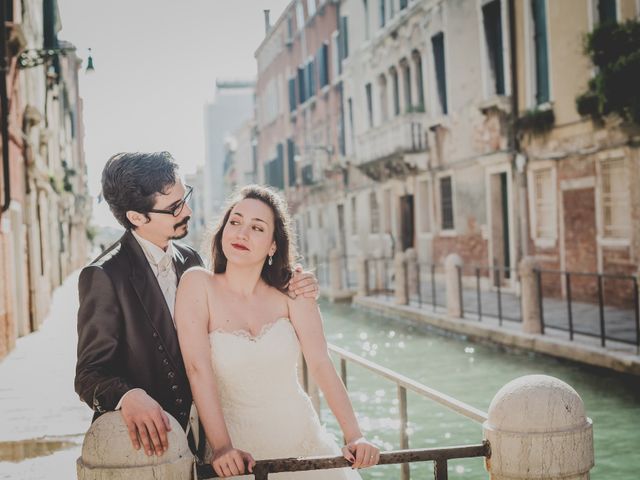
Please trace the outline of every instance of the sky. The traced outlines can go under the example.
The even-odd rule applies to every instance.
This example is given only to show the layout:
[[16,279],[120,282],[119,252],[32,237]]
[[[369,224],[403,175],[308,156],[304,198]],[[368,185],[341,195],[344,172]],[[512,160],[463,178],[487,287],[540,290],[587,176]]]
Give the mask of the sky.
[[[206,103],[214,99],[216,78],[255,78],[257,69],[254,54],[264,36],[264,9],[271,9],[271,24],[275,22],[291,0],[58,0],[62,27],[59,38],[75,44],[79,57],[86,59],[90,47],[96,71],[91,74],[80,73],[80,94],[84,101],[85,149],[88,171],[89,190],[95,197],[99,193],[101,169],[112,154],[123,151],[170,151],[176,159],[183,174],[194,172],[197,165],[204,163],[203,109]],[[94,225],[117,226],[106,204],[94,204]]]

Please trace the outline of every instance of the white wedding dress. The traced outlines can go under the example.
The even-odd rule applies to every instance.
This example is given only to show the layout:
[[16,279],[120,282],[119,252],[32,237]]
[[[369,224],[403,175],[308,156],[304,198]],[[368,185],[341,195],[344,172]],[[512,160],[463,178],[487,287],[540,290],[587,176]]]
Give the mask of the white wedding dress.
[[[210,333],[212,360],[225,421],[234,447],[249,452],[257,460],[275,458],[327,455],[342,455],[341,449],[333,438],[322,427],[310,399],[298,382],[297,365],[300,354],[300,345],[294,329],[288,318],[283,317],[268,325],[254,338],[245,331],[228,332],[219,329]],[[351,468],[271,474],[269,478],[280,480],[309,480],[314,479],[347,480],[361,480],[360,475]],[[254,478],[248,476],[234,478]]]

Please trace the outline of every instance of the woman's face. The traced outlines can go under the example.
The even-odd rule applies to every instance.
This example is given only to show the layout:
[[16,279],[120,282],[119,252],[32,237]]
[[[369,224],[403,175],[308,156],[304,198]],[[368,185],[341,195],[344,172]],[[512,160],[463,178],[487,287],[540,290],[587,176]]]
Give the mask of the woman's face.
[[274,214],[268,205],[257,199],[243,199],[234,206],[227,222],[224,227],[222,238],[222,250],[229,263],[241,265],[262,264],[267,256],[275,254],[276,246],[274,239]]

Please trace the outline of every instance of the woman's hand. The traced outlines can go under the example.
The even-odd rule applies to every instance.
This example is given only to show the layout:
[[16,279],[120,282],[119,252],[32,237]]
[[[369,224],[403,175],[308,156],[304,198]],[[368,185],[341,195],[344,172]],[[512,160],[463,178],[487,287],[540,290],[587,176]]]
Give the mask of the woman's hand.
[[363,437],[360,437],[346,444],[342,449],[343,454],[346,459],[352,463],[352,468],[365,468],[378,464],[380,457],[380,452],[379,448],[367,440]]
[[217,449],[214,453],[211,463],[214,470],[219,477],[225,477],[241,475],[245,473],[245,461],[247,465],[249,473],[252,473],[256,463],[251,454],[230,446],[222,448]]

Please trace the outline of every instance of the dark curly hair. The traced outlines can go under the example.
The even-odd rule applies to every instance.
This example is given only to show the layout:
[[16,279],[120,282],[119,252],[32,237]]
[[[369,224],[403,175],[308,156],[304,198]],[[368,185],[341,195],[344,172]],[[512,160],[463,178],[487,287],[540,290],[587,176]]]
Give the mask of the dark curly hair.
[[261,278],[269,285],[285,293],[287,285],[292,276],[293,270],[293,263],[297,256],[291,225],[291,221],[286,202],[281,196],[269,187],[257,185],[249,185],[242,188],[230,198],[225,212],[214,231],[211,247],[211,255],[214,273],[222,273],[226,271],[227,259],[223,252],[222,243],[223,232],[233,209],[239,202],[245,199],[257,199],[271,208],[274,218],[274,238],[276,245],[276,251],[273,257],[273,262],[271,266],[265,261],[261,273]]
[[128,230],[137,228],[126,218],[126,213],[131,210],[145,214],[149,218],[147,214],[154,206],[156,198],[159,194],[166,194],[166,190],[175,184],[178,166],[168,151],[149,153],[118,153],[109,158],[102,172],[102,193],[117,221]]

